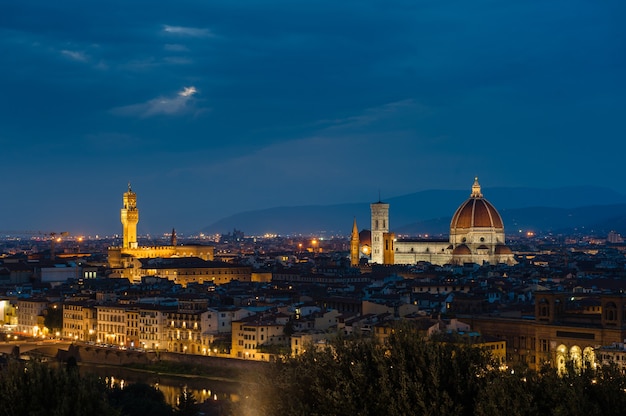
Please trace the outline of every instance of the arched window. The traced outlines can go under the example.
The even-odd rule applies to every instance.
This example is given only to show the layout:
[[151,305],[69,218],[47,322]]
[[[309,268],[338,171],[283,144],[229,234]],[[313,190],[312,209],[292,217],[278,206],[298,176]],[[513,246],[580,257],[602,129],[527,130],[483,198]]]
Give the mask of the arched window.
[[595,368],[596,362],[596,358],[594,350],[592,347],[585,347],[583,351],[583,361],[585,365],[589,365],[591,368]]
[[557,367],[558,373],[562,375],[566,372],[566,362],[568,358],[568,350],[566,346],[562,344],[557,347],[556,356],[557,363]]
[[617,321],[617,307],[615,303],[613,302],[608,302],[604,307],[605,310],[604,313],[605,320],[609,322],[613,322]]
[[582,358],[583,358],[581,349],[579,346],[575,345],[576,346],[571,347],[569,357],[572,362],[574,368],[577,372],[581,370],[582,366]]

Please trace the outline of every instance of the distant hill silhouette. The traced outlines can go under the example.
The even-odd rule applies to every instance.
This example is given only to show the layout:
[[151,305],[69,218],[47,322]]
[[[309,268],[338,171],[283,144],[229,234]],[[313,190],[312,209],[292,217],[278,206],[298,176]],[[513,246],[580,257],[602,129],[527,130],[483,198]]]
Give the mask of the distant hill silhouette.
[[[528,188],[483,188],[483,194],[498,210],[503,218],[507,234],[511,235],[519,229],[541,232],[569,232],[578,230],[601,235],[613,230],[626,235],[626,196],[607,188],[597,187],[565,187],[548,189]],[[267,233],[286,235],[303,234],[349,235],[354,217],[360,229],[370,228],[370,202],[333,205],[316,205],[272,208],[238,213],[220,220],[202,229],[206,233],[223,233],[231,231],[235,228],[243,230],[246,235],[259,235]],[[428,190],[391,198],[384,201],[390,204],[390,229],[396,233],[409,235],[428,234],[448,234],[451,217],[460,204],[471,194],[469,190]]]

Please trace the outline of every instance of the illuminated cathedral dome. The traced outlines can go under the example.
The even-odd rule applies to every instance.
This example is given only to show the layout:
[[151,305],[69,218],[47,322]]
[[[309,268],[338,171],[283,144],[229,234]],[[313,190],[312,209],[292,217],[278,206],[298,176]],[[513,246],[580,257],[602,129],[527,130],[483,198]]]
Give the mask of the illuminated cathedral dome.
[[492,262],[500,262],[500,256],[507,258],[512,256],[512,252],[505,245],[505,238],[503,220],[494,206],[484,198],[477,178],[475,178],[470,197],[459,206],[452,218],[450,225],[450,242],[453,247],[453,256],[462,256],[457,260],[470,261],[480,264],[485,261]]
[[483,197],[479,183],[477,178],[475,178],[470,198],[460,205],[453,216],[450,225],[451,231],[459,229],[465,230],[478,227],[483,228],[504,229],[503,222],[500,215],[492,204]]

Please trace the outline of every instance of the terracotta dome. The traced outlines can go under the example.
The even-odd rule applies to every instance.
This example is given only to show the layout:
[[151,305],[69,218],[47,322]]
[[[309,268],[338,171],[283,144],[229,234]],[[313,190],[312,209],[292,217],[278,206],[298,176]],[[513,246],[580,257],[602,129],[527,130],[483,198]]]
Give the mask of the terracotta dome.
[[503,222],[500,215],[494,207],[482,195],[480,186],[477,177],[472,187],[471,197],[459,206],[452,218],[450,226],[451,230],[460,229],[466,229],[478,227],[483,228],[503,229]]
[[366,245],[371,246],[371,231],[369,230],[362,230],[359,234],[359,241],[361,245]]
[[465,244],[462,244],[454,248],[452,255],[470,255],[471,253],[470,249]]
[[496,246],[495,250],[495,254],[503,255],[506,254],[506,255],[513,254],[512,250],[507,246],[502,244],[500,244]]

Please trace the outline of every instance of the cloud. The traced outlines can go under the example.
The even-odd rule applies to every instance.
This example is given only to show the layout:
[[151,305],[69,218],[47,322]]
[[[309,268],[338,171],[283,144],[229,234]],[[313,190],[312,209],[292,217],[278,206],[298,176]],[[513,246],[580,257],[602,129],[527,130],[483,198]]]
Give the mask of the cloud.
[[349,128],[365,126],[369,125],[377,121],[391,117],[410,108],[415,111],[423,111],[423,108],[416,103],[411,99],[407,99],[399,101],[385,104],[372,108],[368,108],[361,114],[341,119],[327,120],[323,120],[318,123],[338,127]]
[[193,86],[189,87],[184,87],[183,91],[179,92],[178,95],[185,97],[189,97],[197,93],[197,91],[195,87]]
[[195,110],[193,96],[197,94],[197,89],[193,86],[185,87],[175,95],[170,97],[164,96],[153,99],[146,102],[114,108],[112,111],[113,114],[123,116],[137,116],[142,118],[146,118],[159,115],[178,115],[190,112]]
[[87,62],[88,58],[83,52],[68,50],[60,50],[61,54],[73,60],[81,62]]
[[214,36],[210,30],[205,28],[198,28],[190,27],[176,26],[164,25],[163,29],[166,33],[176,35],[192,37],[199,38],[209,38]]

